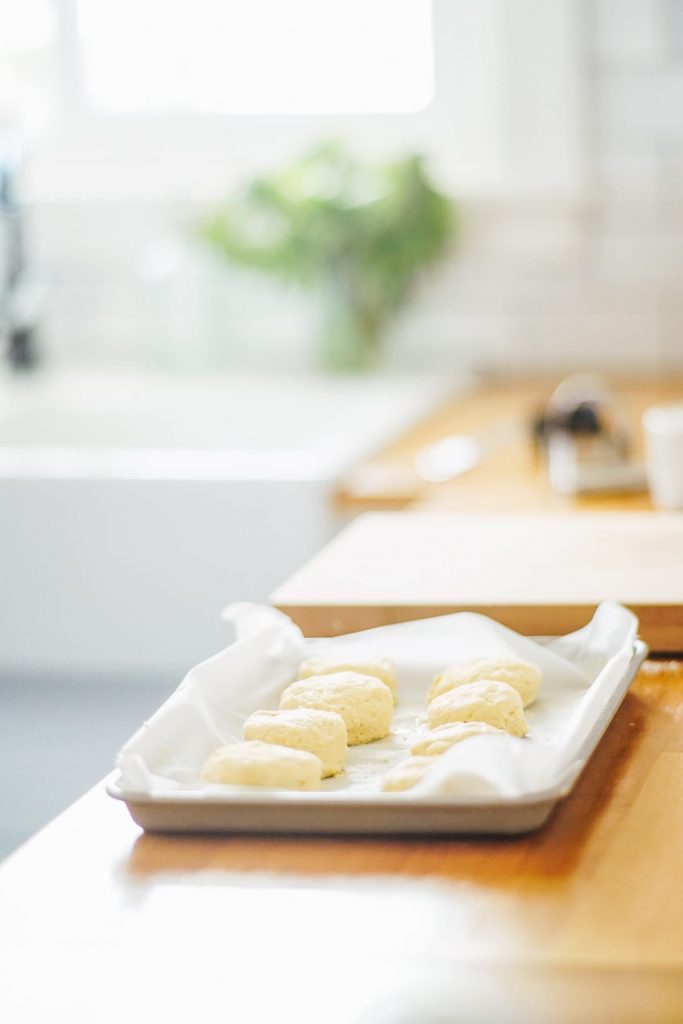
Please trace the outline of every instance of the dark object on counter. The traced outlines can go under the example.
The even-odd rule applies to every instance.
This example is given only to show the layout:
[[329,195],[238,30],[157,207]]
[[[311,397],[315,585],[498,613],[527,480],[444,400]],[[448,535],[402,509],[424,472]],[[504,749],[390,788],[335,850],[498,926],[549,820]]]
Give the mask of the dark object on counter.
[[542,411],[533,422],[533,431],[535,439],[540,444],[544,443],[550,434],[557,430],[562,430],[574,436],[591,435],[596,435],[602,432],[604,428],[601,423],[599,410],[595,403],[590,401],[581,401],[575,407],[565,411],[559,411],[549,412],[547,408]]
[[586,375],[577,375],[564,380],[551,396],[546,406],[532,421],[532,432],[537,454],[546,460],[551,484],[554,490],[564,494],[641,490],[645,488],[644,466],[631,460],[631,432],[616,400],[599,379]]

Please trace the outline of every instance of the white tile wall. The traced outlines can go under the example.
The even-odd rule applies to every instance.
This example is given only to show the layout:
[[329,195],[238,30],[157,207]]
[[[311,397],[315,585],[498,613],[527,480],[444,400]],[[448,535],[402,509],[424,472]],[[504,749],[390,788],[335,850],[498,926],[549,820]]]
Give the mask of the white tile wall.
[[[579,183],[563,195],[527,194],[532,175],[516,198],[471,202],[464,207],[461,239],[454,255],[417,288],[412,306],[391,329],[385,348],[385,362],[399,366],[471,367],[516,372],[603,366],[663,373],[683,364],[683,0],[562,0],[562,18],[555,24],[577,33],[563,117],[572,117],[579,92],[581,120],[567,131],[581,151],[574,154],[571,177]],[[54,360],[130,362],[174,369],[307,367],[315,361],[317,307],[313,297],[216,264],[196,247],[191,234],[198,207],[156,203],[94,205],[85,203],[42,206],[33,212],[33,257],[38,274],[53,285],[44,342]],[[546,5],[530,0],[514,0],[515,12],[532,21]],[[518,80],[517,101],[510,124],[521,123],[525,91]],[[520,165],[518,147],[508,153],[511,176]],[[535,67],[529,78],[536,90],[544,71]],[[536,147],[539,135],[529,132],[531,151]],[[538,108],[532,103],[527,112],[533,122]]]
[[652,68],[635,68],[611,71],[607,68],[598,79],[599,128],[601,139],[607,146],[629,145],[635,147],[655,145],[680,141],[683,130],[683,68],[665,62]]
[[595,15],[597,54],[600,61],[611,64],[634,63],[650,65],[664,57],[666,52],[666,0],[601,0],[592,6]]

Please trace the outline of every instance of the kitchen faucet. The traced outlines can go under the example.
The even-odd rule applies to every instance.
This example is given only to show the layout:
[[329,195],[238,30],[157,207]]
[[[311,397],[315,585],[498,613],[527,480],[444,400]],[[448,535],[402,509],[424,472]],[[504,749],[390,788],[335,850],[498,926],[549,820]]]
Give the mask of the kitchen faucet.
[[28,277],[26,263],[24,211],[18,197],[18,184],[20,164],[19,147],[13,139],[0,137],[0,339],[6,339],[7,358],[11,366],[17,370],[30,368],[37,362],[35,294]]

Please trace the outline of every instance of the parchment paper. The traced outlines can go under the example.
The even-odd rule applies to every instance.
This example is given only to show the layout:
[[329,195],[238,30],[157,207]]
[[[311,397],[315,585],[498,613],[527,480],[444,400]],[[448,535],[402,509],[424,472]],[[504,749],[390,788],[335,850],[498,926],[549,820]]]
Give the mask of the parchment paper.
[[[125,795],[153,795],[182,791],[202,799],[249,790],[201,783],[199,774],[205,758],[219,745],[240,740],[243,720],[256,709],[277,708],[282,689],[296,678],[299,663],[316,652],[338,650],[346,656],[374,654],[392,659],[398,674],[398,702],[390,738],[349,749],[346,772],[325,782],[318,792],[287,793],[287,799],[364,798],[374,791],[384,799],[450,794],[458,798],[528,796],[572,778],[583,767],[579,755],[584,741],[617,689],[631,660],[638,624],[631,612],[615,602],[601,603],[589,625],[574,633],[542,642],[524,637],[479,614],[460,613],[383,627],[328,640],[307,640],[285,615],[269,607],[250,604],[232,604],[223,615],[235,624],[238,639],[223,651],[194,667],[164,704],[123,747],[116,762],[121,774],[118,782]],[[426,730],[427,690],[434,675],[459,660],[480,657],[515,656],[539,665],[543,678],[538,699],[525,711],[530,733],[523,740],[508,735],[471,737],[437,759],[418,786],[404,793],[381,794],[381,775],[408,755],[410,746]]]

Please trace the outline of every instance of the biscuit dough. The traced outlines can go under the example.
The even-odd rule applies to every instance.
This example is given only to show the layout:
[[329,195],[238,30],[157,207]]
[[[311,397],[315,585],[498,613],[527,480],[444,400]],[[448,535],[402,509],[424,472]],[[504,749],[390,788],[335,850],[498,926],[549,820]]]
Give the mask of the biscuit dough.
[[389,734],[393,710],[393,700],[388,687],[376,677],[349,671],[310,677],[293,683],[282,693],[280,705],[281,709],[304,708],[314,708],[335,712],[342,717],[346,726],[348,745],[356,745],[381,739]]
[[201,777],[204,782],[234,785],[279,788],[297,790],[310,790],[319,788],[322,772],[322,764],[319,758],[309,752],[257,741],[246,741],[219,747],[207,759],[201,771]]
[[246,721],[243,728],[244,740],[257,740],[267,743],[280,745],[310,752],[321,759],[323,777],[333,776],[344,769],[347,745],[347,731],[342,717],[334,712],[311,708],[299,708],[286,710],[264,710],[255,712]]
[[436,758],[431,756],[412,756],[388,771],[382,778],[381,786],[383,791],[390,792],[398,792],[408,790],[420,782],[428,768],[435,763]]
[[541,673],[536,665],[516,659],[499,659],[479,658],[455,665],[435,677],[428,694],[428,702],[457,687],[469,684],[482,679],[504,682],[513,687],[519,694],[525,707],[535,699],[541,682]]
[[522,702],[519,693],[507,683],[497,681],[482,680],[468,684],[461,685],[435,698],[428,707],[428,721],[430,729],[453,722],[481,722],[506,731],[516,736],[524,736],[527,731]]
[[394,704],[396,704],[397,694],[396,672],[392,662],[385,658],[368,658],[350,659],[345,657],[343,653],[337,655],[332,652],[314,657],[303,662],[299,670],[299,679],[345,671],[353,671],[364,675],[373,676],[381,680],[388,687],[391,692]]
[[479,721],[455,721],[438,727],[430,731],[415,743],[411,748],[411,755],[439,756],[459,742],[470,737],[478,735],[503,735],[505,731]]

